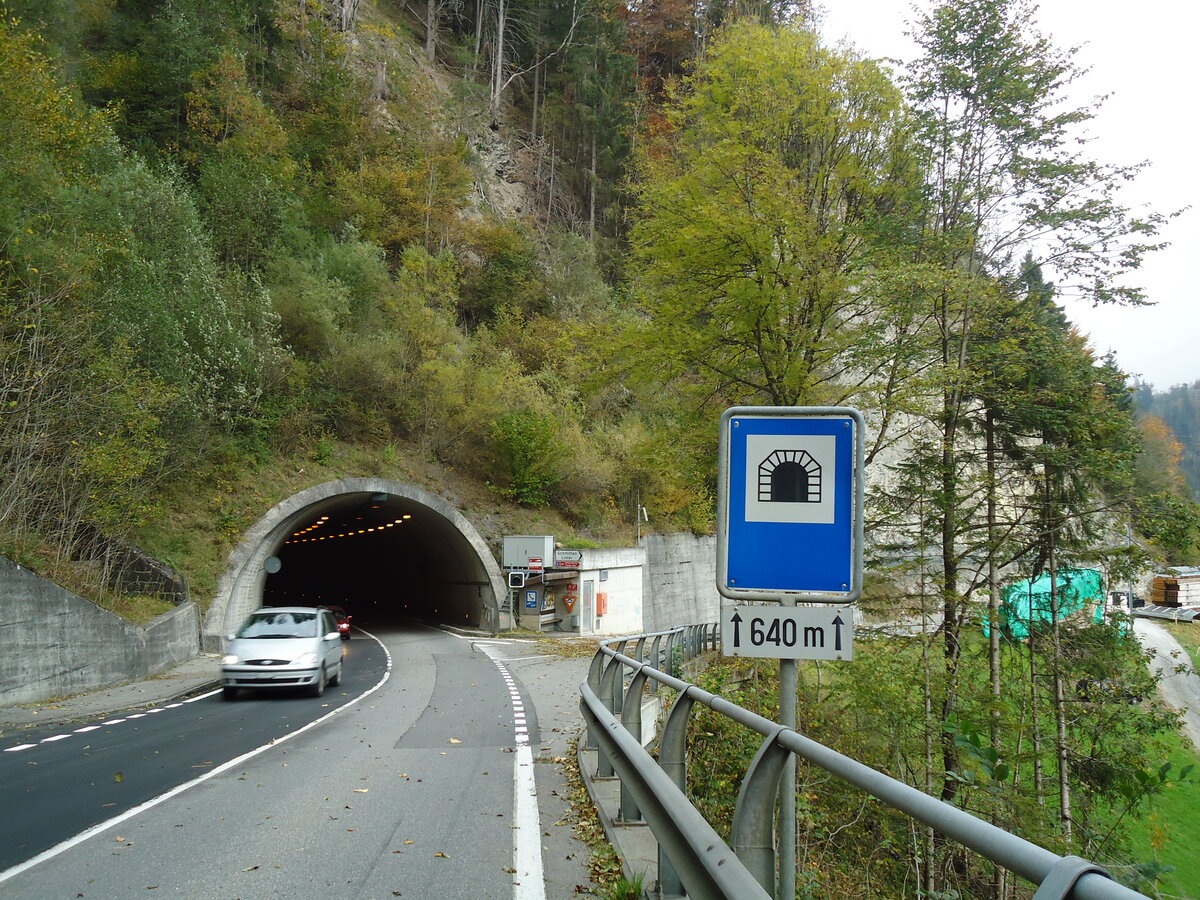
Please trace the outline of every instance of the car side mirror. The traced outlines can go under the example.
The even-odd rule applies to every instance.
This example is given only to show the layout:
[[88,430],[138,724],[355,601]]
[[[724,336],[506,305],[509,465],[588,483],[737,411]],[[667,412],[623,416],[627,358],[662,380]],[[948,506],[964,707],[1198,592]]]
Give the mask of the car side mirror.
[[230,632],[223,635],[225,641],[233,641],[236,637],[235,633]]

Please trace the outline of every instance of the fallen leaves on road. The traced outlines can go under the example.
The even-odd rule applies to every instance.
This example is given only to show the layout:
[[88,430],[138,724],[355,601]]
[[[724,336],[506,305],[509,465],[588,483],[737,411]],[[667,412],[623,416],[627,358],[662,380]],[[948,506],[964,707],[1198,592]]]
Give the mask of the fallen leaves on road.
[[433,855],[438,858],[443,858],[447,859],[451,858],[449,855],[441,851],[439,851]]

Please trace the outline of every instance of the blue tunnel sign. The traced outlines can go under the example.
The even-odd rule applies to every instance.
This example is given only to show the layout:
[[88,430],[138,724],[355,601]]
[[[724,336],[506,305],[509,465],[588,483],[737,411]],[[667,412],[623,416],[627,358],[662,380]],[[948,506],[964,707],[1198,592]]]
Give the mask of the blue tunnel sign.
[[856,600],[862,589],[862,464],[863,420],[858,410],[838,407],[734,407],[722,414],[718,503],[718,591],[730,599],[782,599],[785,594],[804,601],[844,603]]

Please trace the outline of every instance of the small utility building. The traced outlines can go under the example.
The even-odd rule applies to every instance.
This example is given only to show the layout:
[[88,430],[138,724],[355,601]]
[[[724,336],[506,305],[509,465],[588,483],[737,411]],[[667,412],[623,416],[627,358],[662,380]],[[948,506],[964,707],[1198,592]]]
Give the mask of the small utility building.
[[519,626],[533,630],[582,634],[622,634],[640,632],[643,626],[643,570],[646,558],[645,550],[639,547],[613,548],[565,549],[556,545],[553,536],[505,535],[502,565],[509,575],[513,619]]

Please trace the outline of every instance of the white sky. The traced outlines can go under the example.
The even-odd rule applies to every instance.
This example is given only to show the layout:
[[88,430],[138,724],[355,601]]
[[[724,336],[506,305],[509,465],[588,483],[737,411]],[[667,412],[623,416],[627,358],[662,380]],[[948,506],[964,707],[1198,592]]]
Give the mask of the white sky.
[[[1200,52],[1195,43],[1200,30],[1200,5],[1188,0],[1141,0],[1133,4],[1102,0],[1042,0],[1035,27],[1059,48],[1079,46],[1075,64],[1091,71],[1072,86],[1071,105],[1082,106],[1095,96],[1110,95],[1090,124],[1092,157],[1101,162],[1127,164],[1148,160],[1152,165],[1124,190],[1123,202],[1135,209],[1146,207],[1162,213],[1192,206],[1161,232],[1172,245],[1149,258],[1130,282],[1144,287],[1153,307],[1095,309],[1085,303],[1066,301],[1067,314],[1101,355],[1113,349],[1122,368],[1163,391],[1172,385],[1200,380],[1200,265],[1193,252],[1200,244],[1200,142],[1200,123],[1195,122],[1200,75]],[[870,56],[911,60],[916,48],[905,35],[914,13],[909,5],[888,0],[821,0],[825,7],[824,37],[831,43],[844,38]],[[917,0],[917,9],[931,9],[932,0]]]

